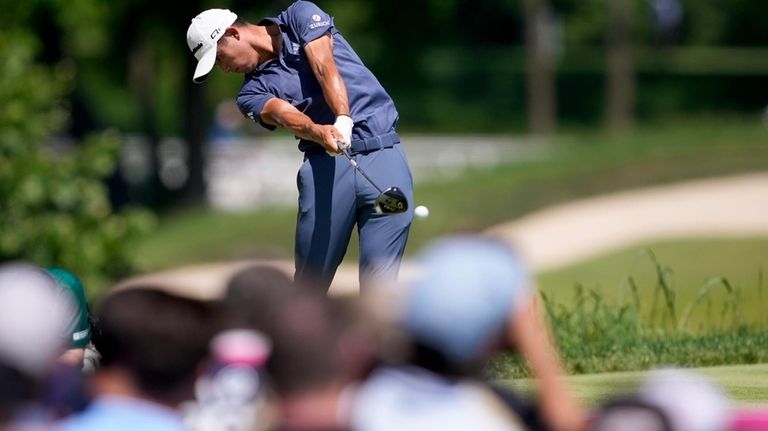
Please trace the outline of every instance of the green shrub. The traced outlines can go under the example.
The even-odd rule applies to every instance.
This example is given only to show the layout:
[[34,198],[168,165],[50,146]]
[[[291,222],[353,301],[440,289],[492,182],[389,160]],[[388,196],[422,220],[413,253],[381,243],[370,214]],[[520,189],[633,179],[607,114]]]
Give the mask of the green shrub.
[[50,67],[35,63],[36,40],[24,31],[0,30],[0,84],[0,132],[0,260],[22,259],[44,266],[56,265],[70,269],[86,279],[101,279],[120,276],[130,271],[127,249],[128,241],[139,233],[147,231],[153,222],[153,217],[146,211],[135,209],[117,215],[111,206],[103,179],[114,171],[121,139],[115,131],[108,131],[94,135],[61,151],[55,151],[56,134],[63,130],[68,116],[66,100],[73,77],[72,67],[66,64]]

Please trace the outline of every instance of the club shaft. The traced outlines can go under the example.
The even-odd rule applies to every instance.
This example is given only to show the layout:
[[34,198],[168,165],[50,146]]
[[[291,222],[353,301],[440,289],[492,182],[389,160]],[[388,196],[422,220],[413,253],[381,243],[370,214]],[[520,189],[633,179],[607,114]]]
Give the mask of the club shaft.
[[383,190],[376,185],[368,176],[351,156],[346,148],[340,147],[342,152],[347,159],[357,172],[361,174],[366,181],[372,186],[381,194],[383,193]]

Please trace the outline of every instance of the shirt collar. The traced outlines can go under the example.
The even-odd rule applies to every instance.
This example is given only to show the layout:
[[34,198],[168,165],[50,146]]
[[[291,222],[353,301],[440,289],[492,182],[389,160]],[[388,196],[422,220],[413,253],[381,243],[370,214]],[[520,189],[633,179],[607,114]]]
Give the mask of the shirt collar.
[[264,17],[256,24],[260,26],[275,25],[282,25],[282,21],[277,17]]

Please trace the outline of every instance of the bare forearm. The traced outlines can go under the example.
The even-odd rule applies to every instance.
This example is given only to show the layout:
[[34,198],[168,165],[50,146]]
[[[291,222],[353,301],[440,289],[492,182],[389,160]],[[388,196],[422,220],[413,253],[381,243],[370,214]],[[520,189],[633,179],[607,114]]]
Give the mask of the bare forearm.
[[544,417],[546,417],[552,429],[559,431],[574,431],[582,429],[585,423],[585,413],[579,401],[570,393],[564,378],[564,371],[556,350],[552,342],[550,333],[539,311],[537,301],[532,301],[511,324],[510,330],[513,340],[522,356],[526,358],[535,378],[539,381],[539,404]]
[[347,88],[335,64],[336,63],[320,65],[315,72],[322,89],[326,103],[327,103],[336,116],[343,115],[350,116]]
[[307,115],[297,110],[275,109],[269,109],[270,102],[268,103],[265,110],[262,114],[262,118],[266,123],[282,127],[288,129],[297,137],[315,142],[321,142],[316,125]]
[[266,103],[261,113],[261,118],[265,123],[283,127],[291,131],[297,137],[318,143],[332,153],[338,153],[338,148],[337,143],[343,138],[338,130],[332,125],[323,125],[315,123],[312,119],[289,103],[277,98],[273,98]]
[[348,96],[346,85],[339,71],[333,55],[333,38],[327,34],[307,44],[305,50],[309,63],[317,80],[323,90],[324,98],[326,102],[336,116],[343,115],[350,115]]

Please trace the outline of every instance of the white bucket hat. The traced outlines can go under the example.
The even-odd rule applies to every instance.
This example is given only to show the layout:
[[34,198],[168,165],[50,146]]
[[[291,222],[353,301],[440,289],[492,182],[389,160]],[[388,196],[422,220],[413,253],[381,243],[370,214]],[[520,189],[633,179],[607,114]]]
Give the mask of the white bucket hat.
[[189,48],[198,61],[193,77],[193,81],[197,83],[203,82],[212,69],[216,61],[217,47],[217,42],[224,34],[226,28],[232,25],[237,18],[237,15],[226,9],[210,9],[201,13],[193,18],[187,32],[187,41]]

